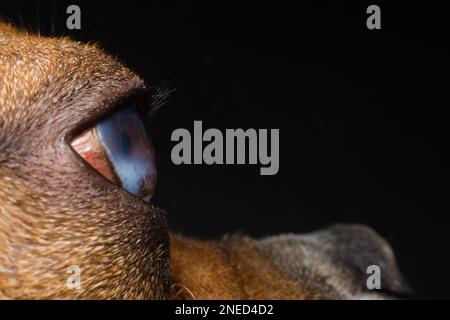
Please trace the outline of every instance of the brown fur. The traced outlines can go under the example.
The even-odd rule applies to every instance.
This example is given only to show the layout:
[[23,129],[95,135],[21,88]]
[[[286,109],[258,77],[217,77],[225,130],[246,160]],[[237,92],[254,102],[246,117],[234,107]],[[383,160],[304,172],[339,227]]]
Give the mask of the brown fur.
[[317,297],[303,288],[299,283],[288,278],[255,246],[252,239],[245,237],[227,237],[222,241],[214,243],[201,242],[174,235],[171,239],[171,253],[172,261],[171,268],[174,284],[174,297],[178,299],[303,299],[312,299]]
[[[172,280],[169,275],[169,241],[165,213],[127,194],[101,177],[74,154],[67,143],[77,131],[91,123],[110,110],[116,104],[144,87],[142,80],[128,69],[93,45],[81,44],[66,38],[46,38],[20,31],[6,24],[0,25],[0,298],[96,298],[163,299],[173,297],[179,299],[302,298],[307,297],[297,283],[289,280],[254,246],[249,238],[234,238],[218,243],[204,243],[180,237],[172,237]],[[72,265],[80,265],[81,271],[81,289],[66,288],[67,268]]]
[[[105,113],[120,100],[143,87],[143,83],[136,75],[93,45],[81,44],[67,39],[39,37],[18,31],[8,25],[0,25],[0,296],[4,298],[167,298],[170,292],[168,238],[165,214],[124,192],[101,177],[72,152],[67,142],[79,128]],[[82,286],[79,290],[66,288],[67,268],[72,265],[80,265]]]
[[[391,249],[381,237],[365,227],[335,227],[320,233],[302,236],[292,235],[256,240],[243,236],[231,236],[215,242],[203,242],[172,235],[170,243],[165,213],[122,190],[99,174],[82,160],[69,146],[72,138],[115,108],[120,102],[136,95],[145,88],[143,81],[133,72],[92,44],[82,44],[66,38],[49,38],[37,36],[0,22],[0,299],[27,299],[75,298],[84,299],[261,299],[380,298],[376,294],[364,292],[365,268],[374,262],[383,266],[383,286],[395,292],[406,291]],[[81,269],[81,289],[67,289],[68,267],[78,265]]]

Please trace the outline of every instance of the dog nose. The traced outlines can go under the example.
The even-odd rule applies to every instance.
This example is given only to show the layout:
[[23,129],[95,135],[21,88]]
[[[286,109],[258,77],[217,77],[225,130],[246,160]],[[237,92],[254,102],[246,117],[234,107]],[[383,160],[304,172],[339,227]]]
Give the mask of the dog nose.
[[[349,225],[337,224],[316,232],[299,235],[285,235],[267,238],[259,241],[260,248],[268,254],[282,270],[298,281],[316,289],[328,298],[347,298],[351,299],[378,298],[392,298],[410,296],[412,292],[406,283],[397,265],[394,253],[388,242],[367,225]],[[369,271],[374,265],[379,271],[380,288],[368,288],[367,281],[371,275]]]
[[393,250],[389,243],[371,228],[365,225],[334,225],[321,232],[317,233],[316,237],[323,243],[324,253],[330,257],[336,265],[343,269],[348,276],[352,279],[355,286],[359,287],[363,290],[367,289],[368,268],[371,266],[376,266],[380,268],[381,291],[389,294],[402,296],[412,293],[399,270]]

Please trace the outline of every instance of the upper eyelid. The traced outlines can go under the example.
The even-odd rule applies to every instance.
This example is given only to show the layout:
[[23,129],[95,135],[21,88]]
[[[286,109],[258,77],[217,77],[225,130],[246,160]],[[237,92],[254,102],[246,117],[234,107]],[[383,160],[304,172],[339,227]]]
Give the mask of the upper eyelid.
[[115,112],[126,104],[133,104],[137,106],[139,111],[143,117],[147,120],[154,117],[157,112],[166,102],[171,93],[173,93],[175,89],[171,89],[161,86],[148,86],[144,84],[140,87],[137,87],[130,90],[119,96],[111,103],[111,107],[105,112],[100,114],[93,122],[98,122],[103,118]]
[[142,117],[145,123],[152,119],[160,108],[166,103],[166,100],[173,91],[159,86],[154,86],[154,87],[143,85],[145,86],[131,90],[125,95],[119,98],[114,102],[114,106],[96,120],[97,122],[113,113],[122,108],[129,105],[134,105]]
[[104,89],[100,92],[96,92],[96,98],[85,97],[81,97],[78,103],[84,107],[78,107],[77,102],[72,106],[74,110],[69,113],[78,118],[64,134],[64,139],[68,144],[77,135],[83,131],[94,125],[103,118],[114,112],[116,110],[124,103],[137,100],[144,101],[149,95],[149,90],[141,80],[136,76],[130,80],[132,83],[125,87],[121,86],[113,91]]

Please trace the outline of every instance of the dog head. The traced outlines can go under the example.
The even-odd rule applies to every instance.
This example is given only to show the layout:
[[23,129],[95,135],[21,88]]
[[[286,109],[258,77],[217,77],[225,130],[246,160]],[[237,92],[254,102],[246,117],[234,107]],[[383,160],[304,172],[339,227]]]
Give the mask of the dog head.
[[[169,265],[169,237],[165,213],[120,187],[113,178],[105,179],[105,174],[75,151],[71,142],[123,106],[141,99],[147,87],[137,75],[95,46],[83,44],[64,38],[48,38],[34,35],[0,23],[0,298],[26,298],[159,299],[170,298],[175,284],[185,289],[184,298],[349,298],[382,297],[386,295],[368,293],[366,289],[367,267],[376,263],[381,269],[381,285],[390,292],[399,293],[407,291],[396,265],[392,250],[383,239],[365,227],[336,227],[310,235],[287,235],[255,240],[245,237],[234,237],[213,243],[202,243],[179,237],[173,237],[171,260]],[[72,270],[81,270],[81,287],[75,288],[68,283]]]

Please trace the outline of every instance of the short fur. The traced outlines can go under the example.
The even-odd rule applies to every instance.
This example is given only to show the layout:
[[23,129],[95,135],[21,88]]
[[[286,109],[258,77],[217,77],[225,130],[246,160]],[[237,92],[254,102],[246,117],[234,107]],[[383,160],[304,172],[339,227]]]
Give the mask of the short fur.
[[[256,240],[243,236],[226,237],[220,241],[202,242],[178,236],[172,236],[170,245],[165,213],[128,194],[102,177],[71,150],[68,142],[80,130],[93,123],[117,104],[145,87],[143,81],[133,72],[92,44],[82,44],[66,38],[50,38],[34,35],[0,22],[0,298],[23,299],[75,298],[86,299],[284,299],[364,298],[364,269],[368,263],[380,263],[389,280],[386,286],[397,292],[405,291],[391,249],[379,236],[363,227],[348,227],[354,229],[330,229],[319,234],[300,236],[285,236]],[[68,267],[78,265],[81,269],[81,289],[67,288]],[[348,250],[362,239],[367,240],[358,252]],[[360,259],[355,254],[363,255],[364,248],[371,248],[366,258]],[[343,236],[349,232],[352,238]]]

